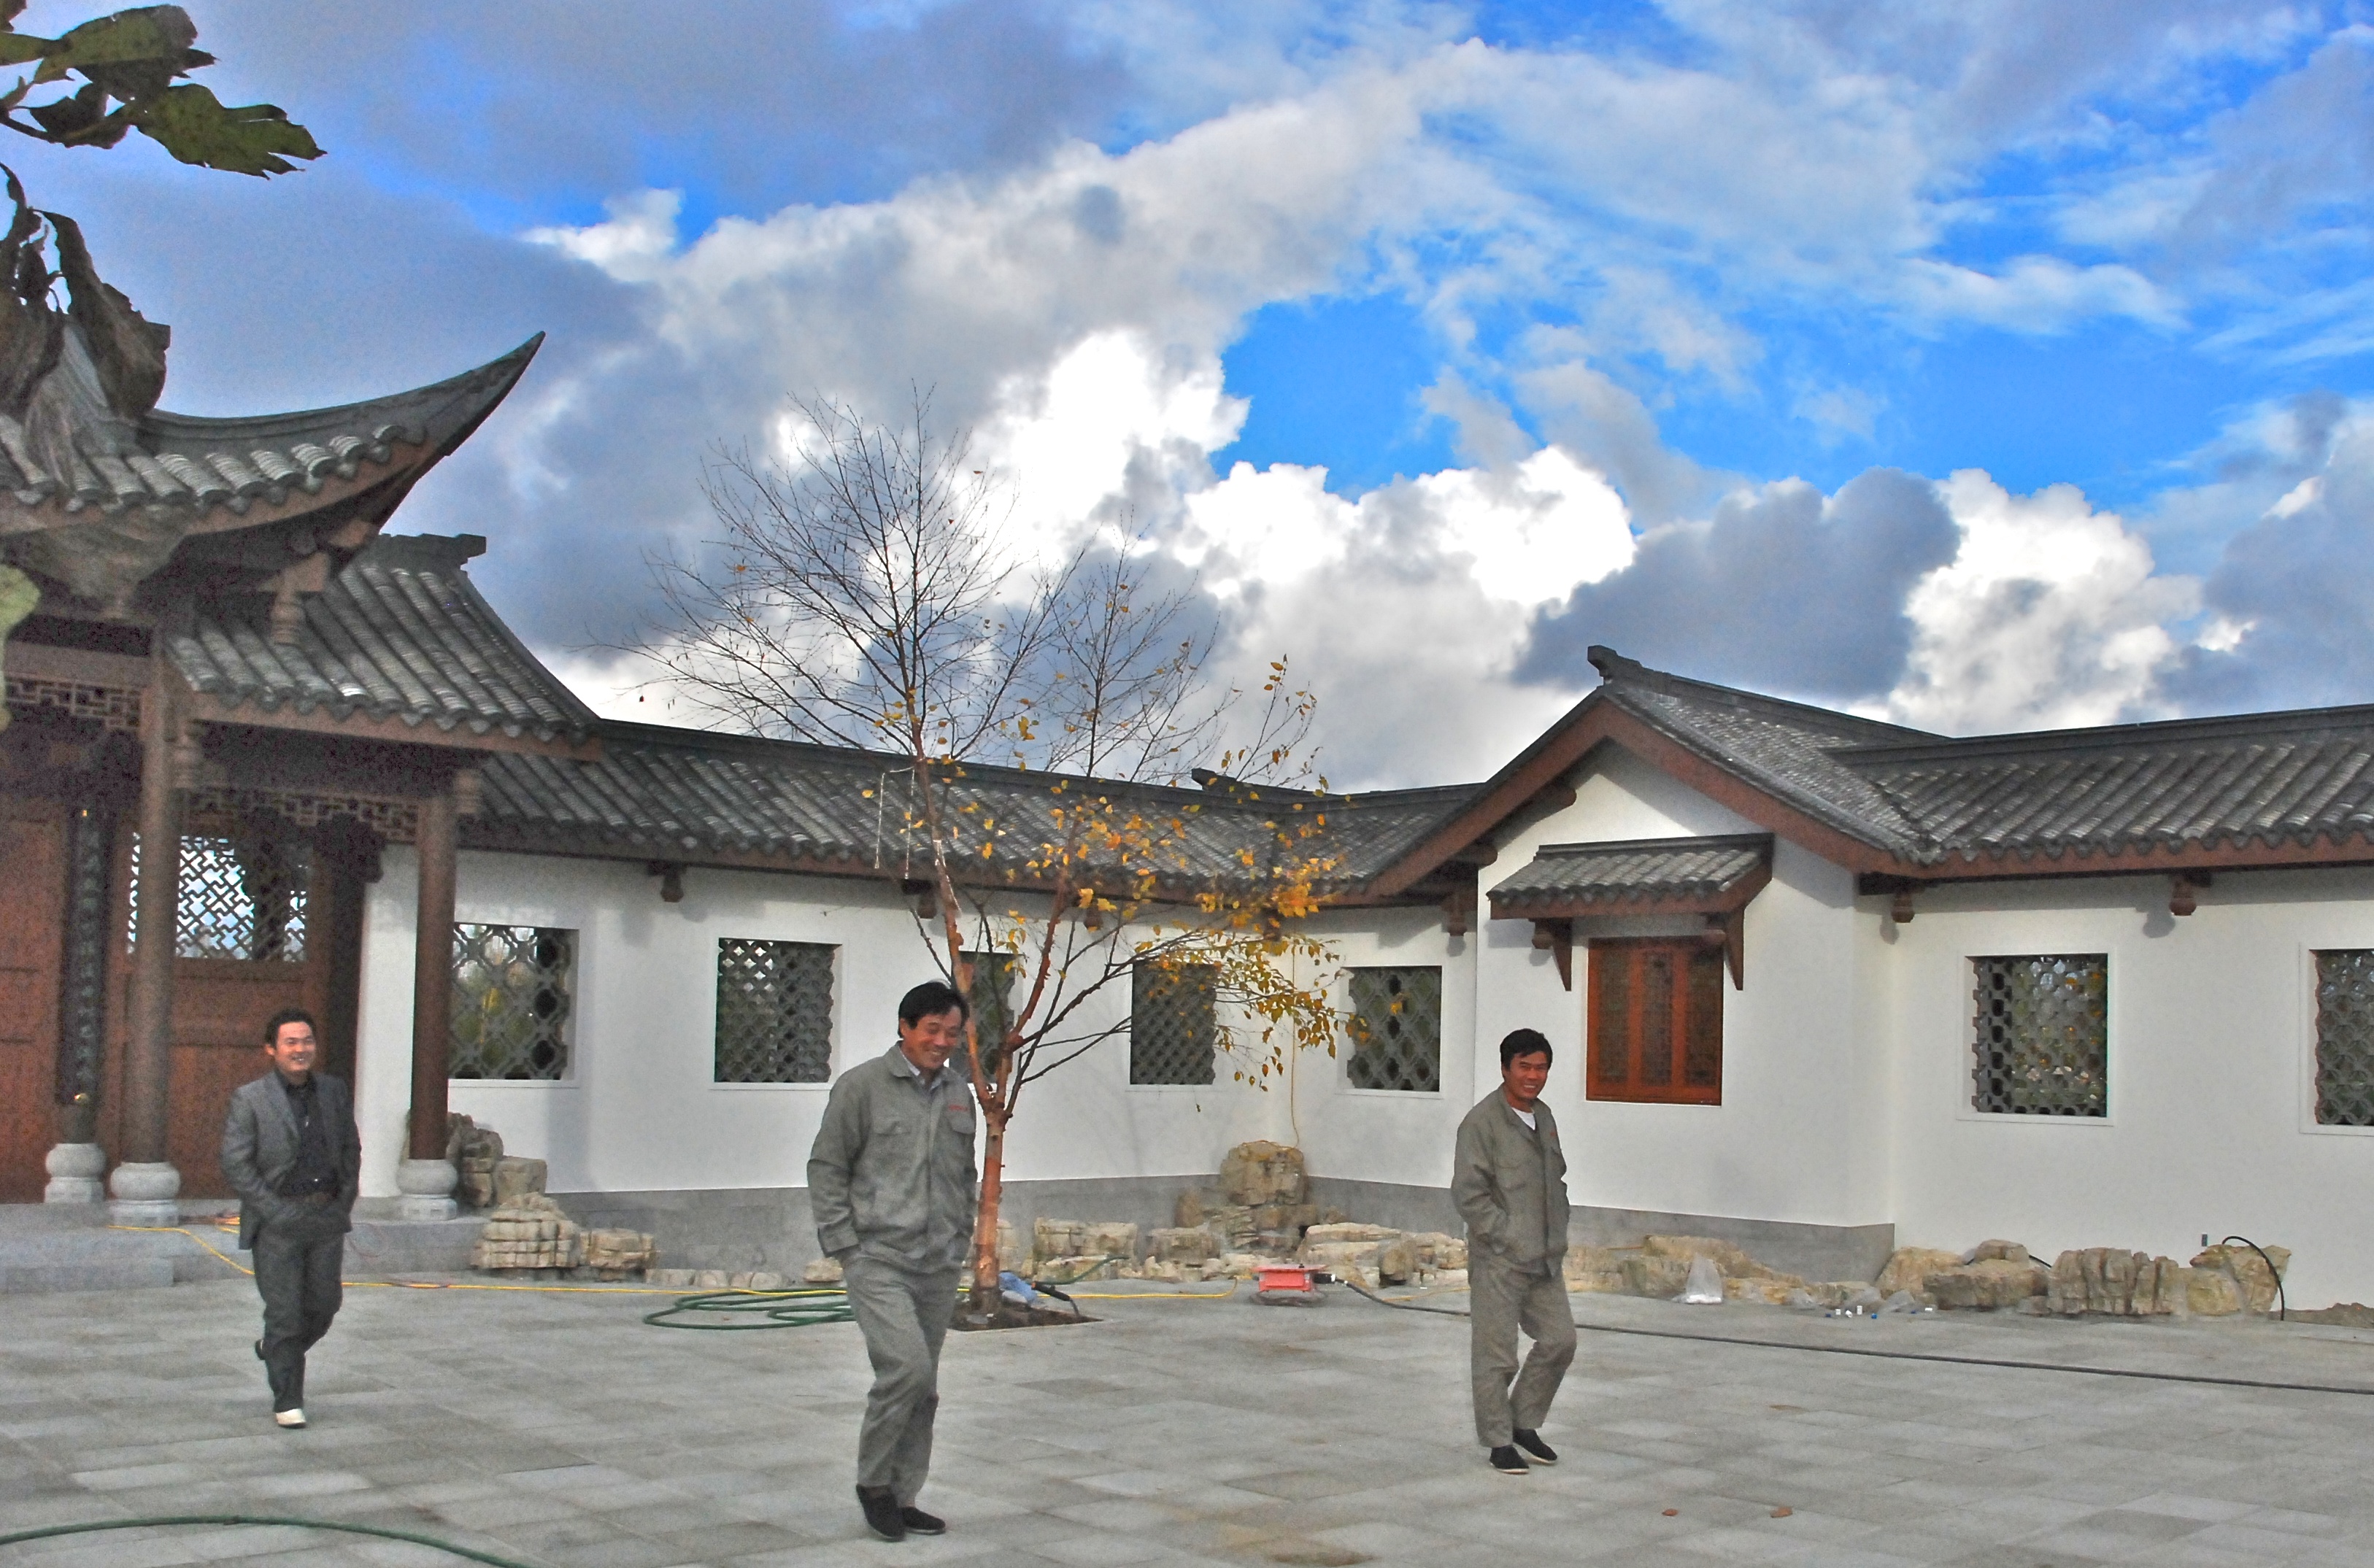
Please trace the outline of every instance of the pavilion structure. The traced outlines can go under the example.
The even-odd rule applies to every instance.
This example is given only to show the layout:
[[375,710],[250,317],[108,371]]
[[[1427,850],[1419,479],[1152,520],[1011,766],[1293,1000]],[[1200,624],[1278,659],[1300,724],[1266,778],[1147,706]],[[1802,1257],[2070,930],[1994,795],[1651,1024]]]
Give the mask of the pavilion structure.
[[225,1193],[214,1150],[229,1093],[261,1070],[256,1024],[279,1006],[306,1005],[318,1016],[327,1069],[348,1073],[355,1059],[365,889],[388,842],[417,847],[419,942],[404,1211],[414,1219],[451,1215],[454,1172],[445,1160],[450,973],[458,823],[476,809],[478,767],[495,753],[589,760],[600,755],[591,713],[518,645],[458,570],[479,541],[379,536],[415,483],[469,436],[521,379],[541,339],[446,381],[347,406],[236,418],[189,417],[158,410],[167,335],[92,273],[78,238],[60,226],[67,308],[22,303],[0,333],[0,651],[6,701],[0,751],[0,1200],[98,1199],[102,1173],[118,1223],[174,1223],[181,1198]]

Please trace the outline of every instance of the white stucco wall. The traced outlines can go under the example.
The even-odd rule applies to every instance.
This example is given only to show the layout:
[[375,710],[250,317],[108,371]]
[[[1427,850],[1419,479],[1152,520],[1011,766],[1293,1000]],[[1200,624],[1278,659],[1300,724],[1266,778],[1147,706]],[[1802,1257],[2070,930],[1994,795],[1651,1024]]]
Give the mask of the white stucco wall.
[[[1892,1081],[1894,1209],[1901,1242],[1960,1248],[2000,1235],[2050,1257],[2062,1248],[2110,1245],[2189,1259],[2202,1240],[2236,1234],[2293,1248],[2292,1302],[2309,1306],[2374,1299],[2374,1130],[2315,1125],[2313,950],[2374,947],[2374,872],[2223,872],[2190,918],[2169,916],[2166,877],[1945,887],[1920,895],[1913,923],[1894,926],[1882,900],[1867,900],[1858,920],[1866,945],[1886,949],[1887,1009],[1897,1063]],[[2109,958],[2109,1116],[2104,1118],[1980,1116],[1971,1109],[1973,956],[2100,952]]]
[[[834,1073],[892,1045],[898,997],[934,972],[907,910],[887,888],[849,881],[696,869],[685,872],[683,902],[668,906],[639,863],[466,852],[458,866],[458,920],[561,927],[579,932],[570,1071],[560,1082],[453,1082],[450,1106],[499,1129],[508,1152],[547,1160],[553,1190],[615,1191],[798,1186],[829,1085],[719,1085],[712,1079],[716,942],[723,936],[835,944]],[[1188,1088],[1130,1085],[1126,1039],[1109,1040],[1026,1091],[1007,1145],[1011,1179],[1208,1174],[1235,1142],[1289,1135],[1289,1097],[1236,1082],[1224,1057],[1215,1085]],[[408,1102],[415,865],[409,849],[391,847],[367,911],[358,1076],[367,1194],[391,1195]],[[1128,1004],[1124,978],[1083,1017],[1117,1016]]]
[[[1722,1097],[1719,1106],[1588,1101],[1582,1093],[1589,936],[1666,934],[1703,929],[1693,918],[1653,924],[1611,919],[1577,922],[1572,992],[1562,989],[1551,954],[1533,950],[1530,921],[1487,921],[1477,977],[1476,1096],[1498,1081],[1497,1041],[1519,1025],[1541,1029],[1557,1056],[1547,1096],[1565,1134],[1574,1200],[1592,1205],[1834,1225],[1876,1224],[1889,1219],[1884,1170],[1885,1060],[1866,1029],[1851,874],[1784,840],[1777,844],[1773,880],[1747,907],[1745,923],[1745,989],[1724,989]],[[1613,746],[1602,746],[1582,765],[1572,804],[1510,833],[1482,876],[1486,889],[1526,865],[1541,844],[1756,832],[1757,825]]]

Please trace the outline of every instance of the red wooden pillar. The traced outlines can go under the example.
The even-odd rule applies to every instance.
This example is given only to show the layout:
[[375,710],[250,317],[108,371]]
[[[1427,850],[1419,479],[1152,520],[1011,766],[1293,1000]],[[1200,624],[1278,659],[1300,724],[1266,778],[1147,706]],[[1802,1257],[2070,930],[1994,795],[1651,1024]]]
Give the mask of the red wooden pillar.
[[406,1156],[398,1169],[399,1217],[424,1220],[451,1218],[457,1212],[451,1195],[459,1178],[455,1167],[446,1160],[453,937],[458,844],[458,802],[450,788],[420,801],[416,842],[417,866],[411,1092]]
[[160,664],[143,697],[141,719],[142,758],[139,812],[139,854],[130,1021],[124,1067],[119,1164],[110,1176],[112,1216],[117,1223],[177,1225],[180,1174],[168,1159],[170,1121],[170,1090],[181,851],[182,792],[177,776],[179,725],[171,708],[167,678]]

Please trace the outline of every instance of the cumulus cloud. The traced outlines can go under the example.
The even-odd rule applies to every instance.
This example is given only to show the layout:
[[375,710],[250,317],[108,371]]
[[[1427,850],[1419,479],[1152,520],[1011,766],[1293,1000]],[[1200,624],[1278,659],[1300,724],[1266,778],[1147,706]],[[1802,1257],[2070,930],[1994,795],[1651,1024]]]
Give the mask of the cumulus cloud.
[[2198,608],[2198,585],[2188,578],[2157,576],[2149,547],[2114,514],[2094,509],[2075,487],[2063,485],[2016,497],[1982,472],[1962,470],[1938,486],[1960,536],[1953,559],[1924,577],[1904,600],[1914,635],[1903,676],[1886,696],[1887,716],[1914,727],[1958,733],[2086,725],[2147,716],[2160,679],[2180,654],[2180,644],[2168,626]]
[[1792,479],[1728,495],[1704,521],[1672,522],[1645,535],[1628,568],[1581,587],[1534,625],[1518,676],[1571,687],[1588,683],[1584,649],[1600,642],[1649,663],[1711,680],[1837,702],[1867,698],[1894,682],[1913,644],[1916,627],[1905,610],[1906,596],[1926,575],[1953,558],[1959,541],[1955,521],[1933,486],[1915,475],[1873,470],[1826,498],[1814,486]]

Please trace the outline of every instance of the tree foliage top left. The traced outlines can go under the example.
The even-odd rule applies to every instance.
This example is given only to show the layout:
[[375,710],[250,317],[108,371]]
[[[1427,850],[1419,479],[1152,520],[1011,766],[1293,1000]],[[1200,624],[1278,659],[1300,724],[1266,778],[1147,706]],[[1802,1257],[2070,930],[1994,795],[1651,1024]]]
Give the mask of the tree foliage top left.
[[[315,159],[323,153],[307,130],[273,104],[224,106],[206,87],[179,79],[214,62],[213,56],[194,47],[197,29],[185,11],[175,6],[141,6],[88,21],[53,39],[17,32],[13,24],[28,0],[0,0],[0,67],[33,66],[0,97],[0,124],[29,137],[65,147],[112,147],[135,129],[183,163],[261,177],[294,171],[297,160]],[[66,83],[80,78],[74,89],[37,102],[31,99],[40,89]]]

